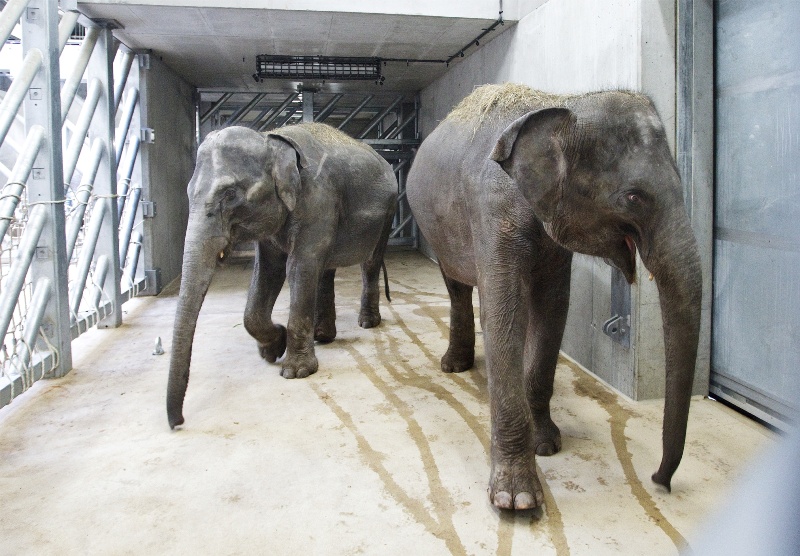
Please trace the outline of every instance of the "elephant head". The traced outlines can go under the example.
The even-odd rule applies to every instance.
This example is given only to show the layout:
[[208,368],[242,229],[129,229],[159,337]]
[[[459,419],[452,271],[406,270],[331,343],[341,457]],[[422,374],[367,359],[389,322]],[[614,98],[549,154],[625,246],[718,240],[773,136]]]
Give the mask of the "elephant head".
[[193,338],[200,309],[212,279],[220,253],[231,245],[239,241],[264,239],[274,234],[282,227],[290,212],[294,210],[300,185],[300,170],[305,164],[305,156],[288,140],[274,135],[264,135],[244,127],[232,127],[210,134],[199,147],[195,170],[188,186],[190,212],[185,242],[181,284],[174,326],[167,398],[168,421],[172,428],[183,423],[182,408],[188,381]]
[[652,480],[670,489],[670,480],[682,458],[699,335],[701,299],[701,265],[697,246],[685,208],[681,183],[661,122],[651,102],[645,96],[622,92],[610,92],[597,95],[570,97],[563,106],[531,111],[510,124],[502,133],[491,155],[514,180],[553,240],[571,251],[602,257],[621,270],[631,284],[635,281],[636,250],[656,281],[662,313],[666,362],[666,393],[663,430],[663,459]]

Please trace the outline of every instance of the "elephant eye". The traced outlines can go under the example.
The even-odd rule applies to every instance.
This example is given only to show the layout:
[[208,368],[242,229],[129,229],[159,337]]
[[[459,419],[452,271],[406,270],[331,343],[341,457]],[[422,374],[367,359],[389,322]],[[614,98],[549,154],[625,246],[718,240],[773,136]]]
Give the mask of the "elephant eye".
[[646,204],[647,200],[647,195],[639,190],[628,190],[624,195],[625,200],[632,205],[642,205]]
[[628,201],[632,202],[633,203],[640,203],[642,200],[640,196],[636,193],[628,193],[627,196]]

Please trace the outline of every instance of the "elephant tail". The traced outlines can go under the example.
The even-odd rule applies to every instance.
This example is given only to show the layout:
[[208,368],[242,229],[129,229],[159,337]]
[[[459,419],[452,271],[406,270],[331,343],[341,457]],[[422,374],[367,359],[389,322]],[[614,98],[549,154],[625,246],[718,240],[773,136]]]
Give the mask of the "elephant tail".
[[387,299],[391,304],[391,300],[389,286],[388,276],[386,268],[385,261],[382,261],[382,264],[381,264],[383,272],[384,277],[385,293]]

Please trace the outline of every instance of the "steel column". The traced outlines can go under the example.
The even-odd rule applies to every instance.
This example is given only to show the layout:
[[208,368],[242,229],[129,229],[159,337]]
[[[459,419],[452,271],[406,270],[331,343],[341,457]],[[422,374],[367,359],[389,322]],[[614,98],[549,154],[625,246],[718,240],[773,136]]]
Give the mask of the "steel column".
[[68,270],[65,235],[64,193],[61,139],[59,54],[58,31],[58,4],[53,0],[32,0],[28,8],[38,10],[42,16],[23,22],[23,48],[28,49],[39,49],[43,55],[42,68],[30,87],[41,91],[40,98],[31,98],[28,94],[25,104],[25,122],[29,132],[36,126],[44,127],[45,141],[34,163],[34,170],[27,186],[29,206],[36,205],[31,212],[42,210],[45,220],[43,229],[36,246],[36,256],[31,264],[30,279],[35,283],[43,278],[49,280],[53,287],[53,292],[43,318],[44,328],[48,341],[55,349],[54,367],[48,370],[52,376],[64,376],[72,367],[72,356],[69,320],[67,282]]
[[104,148],[94,186],[94,191],[99,203],[104,204],[108,201],[108,212],[103,220],[96,251],[98,256],[107,256],[111,264],[111,279],[106,281],[104,292],[106,296],[112,303],[112,309],[109,315],[98,322],[98,328],[118,327],[122,322],[120,283],[121,271],[119,257],[119,218],[116,210],[110,210],[117,203],[110,203],[117,195],[116,178],[116,165],[114,144],[115,120],[115,111],[113,82],[114,40],[110,28],[100,28],[96,48],[92,55],[88,68],[88,76],[92,81],[97,80],[101,83],[102,95],[92,122],[90,137],[102,141]]

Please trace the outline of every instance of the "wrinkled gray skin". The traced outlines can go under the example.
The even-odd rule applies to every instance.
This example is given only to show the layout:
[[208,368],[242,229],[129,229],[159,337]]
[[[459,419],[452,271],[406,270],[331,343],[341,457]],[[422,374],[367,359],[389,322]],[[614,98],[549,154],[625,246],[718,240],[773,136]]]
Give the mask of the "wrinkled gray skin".
[[[273,363],[286,352],[280,374],[286,378],[304,378],[318,370],[313,341],[330,342],[336,336],[333,282],[336,268],[361,263],[363,284],[359,324],[366,329],[379,325],[379,275],[395,209],[397,185],[391,166],[372,149],[347,137],[336,139],[336,131],[320,124],[289,126],[267,135],[242,127],[231,127],[209,135],[199,147],[195,171],[188,187],[190,213],[185,244],[181,286],[175,318],[167,397],[168,422],[172,428],[184,422],[182,408],[188,381],[192,344],[198,315],[221,251],[241,240],[257,241],[256,260],[244,316],[245,329],[256,339],[262,358]],[[290,290],[288,329],[271,321],[272,308],[288,275]]]
[[418,225],[437,255],[451,301],[450,341],[440,366],[444,372],[459,372],[473,367],[475,333],[471,297],[473,286],[478,286],[490,396],[491,452],[490,500],[501,509],[523,509],[541,506],[544,497],[535,469],[535,455],[550,455],[561,450],[561,433],[549,416],[555,368],[567,317],[572,251],[605,258],[634,282],[637,248],[659,291],[666,351],[666,395],[663,434],[663,459],[652,479],[667,488],[682,457],[698,341],[701,298],[701,272],[697,247],[684,206],[681,183],[657,113],[648,99],[618,91],[562,99],[555,107],[527,107],[499,117],[488,113],[479,127],[451,117],[443,121],[421,146],[407,180],[408,198]]

